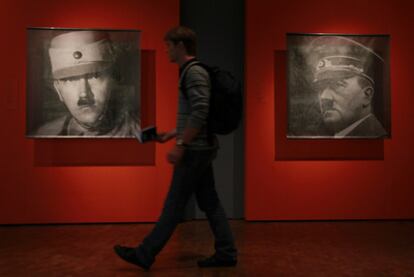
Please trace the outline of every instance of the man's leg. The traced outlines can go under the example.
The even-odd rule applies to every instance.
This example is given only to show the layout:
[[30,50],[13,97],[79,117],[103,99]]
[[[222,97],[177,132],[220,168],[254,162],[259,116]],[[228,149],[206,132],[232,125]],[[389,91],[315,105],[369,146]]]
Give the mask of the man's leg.
[[146,236],[141,245],[135,248],[119,246],[120,245],[115,246],[114,250],[121,258],[128,262],[139,266],[148,270],[155,260],[156,255],[161,251],[173,233],[177,225],[183,216],[186,204],[189,198],[194,191],[195,184],[194,180],[196,175],[193,168],[190,167],[191,163],[191,157],[187,154],[183,157],[183,161],[179,165],[175,166],[173,175],[169,191],[165,200],[163,209],[158,221],[150,233]]
[[142,256],[153,264],[155,257],[163,248],[173,233],[176,227],[181,220],[184,213],[186,205],[191,195],[194,191],[194,172],[192,172],[190,167],[189,167],[184,163],[175,167],[171,184],[169,191],[165,200],[162,212],[157,222],[152,230],[144,239],[141,245],[136,248],[137,255]]
[[212,164],[210,163],[195,191],[198,204],[201,210],[206,213],[210,226],[215,238],[215,252],[214,257],[223,261],[237,261],[237,251],[235,245],[233,236],[224,210],[218,197],[215,187],[214,176]]

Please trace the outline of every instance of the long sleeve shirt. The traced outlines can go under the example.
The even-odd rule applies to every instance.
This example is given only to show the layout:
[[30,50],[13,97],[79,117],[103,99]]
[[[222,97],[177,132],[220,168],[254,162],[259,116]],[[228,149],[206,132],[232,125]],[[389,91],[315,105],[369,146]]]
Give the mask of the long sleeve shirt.
[[190,65],[196,60],[190,60],[180,68],[179,96],[178,103],[177,126],[176,125],[178,139],[182,138],[184,129],[188,127],[200,129],[200,131],[190,144],[190,148],[204,148],[210,146],[207,130],[207,121],[209,109],[209,103],[211,91],[211,85],[208,72],[201,66],[197,65]]

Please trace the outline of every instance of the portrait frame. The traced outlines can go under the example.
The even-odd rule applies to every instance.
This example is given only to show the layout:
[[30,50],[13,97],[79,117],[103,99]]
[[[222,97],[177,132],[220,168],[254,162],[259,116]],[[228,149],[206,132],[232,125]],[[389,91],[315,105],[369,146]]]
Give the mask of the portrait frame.
[[[390,35],[384,34],[355,34],[299,33],[286,33],[287,53],[287,131],[286,138],[291,139],[366,139],[391,138],[391,104],[390,81]],[[338,78],[340,74],[347,77],[362,76],[371,81],[374,93],[371,102],[372,115],[366,115],[359,120],[358,115],[350,116],[356,114],[350,107],[345,115],[339,113],[340,109],[336,105],[334,100],[330,103],[321,97],[320,84],[324,81]],[[332,105],[330,109],[334,110],[333,114],[338,111],[337,121],[344,124],[333,124],[334,116],[327,118],[329,114],[324,108],[325,103]],[[375,128],[379,124],[383,129],[378,131],[363,121],[373,121],[375,116]],[[339,126],[336,130],[331,126]],[[346,123],[345,117],[350,124]]]
[[[27,34],[26,97],[26,138],[134,138],[136,131],[140,128],[141,108],[141,49],[140,45],[141,31],[133,29],[67,28],[49,27],[27,27]],[[52,54],[52,39],[69,33],[74,34],[73,38],[68,39],[68,48],[73,51],[73,60],[79,64],[84,60],[84,64],[92,64],[93,68],[97,68],[96,64],[103,64],[102,60],[110,56],[111,62],[107,62],[110,69],[111,86],[106,90],[111,92],[106,94],[108,99],[102,100],[102,107],[92,121],[87,127],[94,131],[88,132],[71,132],[67,124],[76,123],[83,123],[71,113],[69,106],[56,91],[56,81],[79,78],[65,75],[62,79],[57,78],[53,68],[58,66],[62,67],[62,60],[67,63],[67,56],[58,60]],[[78,38],[76,34],[86,34],[91,33],[104,37],[99,40],[110,46],[106,48],[94,46],[96,42],[83,42],[84,38]],[[95,99],[93,88],[89,84],[91,97],[90,110],[98,106],[99,101]],[[96,69],[91,69],[85,73],[89,79],[101,72]],[[57,50],[68,50],[62,42]],[[79,49],[75,43],[78,39],[82,43]],[[67,68],[74,64],[63,64],[63,69]],[[80,72],[76,66],[73,72]],[[87,105],[79,100],[80,104]],[[88,106],[83,110],[88,111]],[[79,61],[74,60],[80,57]],[[110,70],[105,68],[105,72]]]

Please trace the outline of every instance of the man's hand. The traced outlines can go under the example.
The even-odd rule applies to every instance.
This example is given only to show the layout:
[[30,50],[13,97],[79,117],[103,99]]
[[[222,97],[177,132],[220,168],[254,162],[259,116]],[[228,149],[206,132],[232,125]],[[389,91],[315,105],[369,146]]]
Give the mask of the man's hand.
[[162,143],[164,143],[176,137],[176,131],[175,129],[169,132],[164,132],[157,134],[156,141]]
[[185,149],[184,147],[180,146],[176,146],[172,149],[171,149],[167,155],[167,159],[169,163],[174,164],[174,165],[179,163],[182,159]]

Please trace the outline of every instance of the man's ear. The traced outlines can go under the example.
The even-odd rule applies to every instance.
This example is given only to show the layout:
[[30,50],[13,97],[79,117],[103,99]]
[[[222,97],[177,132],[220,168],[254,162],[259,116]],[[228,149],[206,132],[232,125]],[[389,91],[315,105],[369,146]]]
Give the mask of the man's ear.
[[58,80],[55,80],[53,83],[53,85],[56,91],[61,102],[65,102],[64,101],[59,89]]
[[368,86],[363,89],[364,99],[363,103],[364,107],[366,107],[370,105],[373,97],[374,95],[374,91],[373,87],[369,86]]

